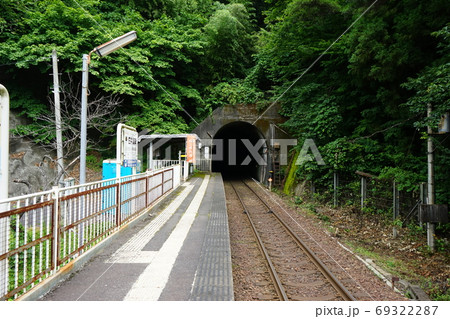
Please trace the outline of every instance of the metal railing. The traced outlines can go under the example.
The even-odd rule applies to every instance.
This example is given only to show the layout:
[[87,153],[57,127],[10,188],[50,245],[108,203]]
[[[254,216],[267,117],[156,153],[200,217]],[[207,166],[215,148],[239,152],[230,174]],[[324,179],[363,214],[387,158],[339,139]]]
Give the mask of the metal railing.
[[175,165],[178,165],[180,161],[178,160],[152,160],[152,167],[154,170]]
[[212,171],[211,170],[211,159],[196,159],[195,165],[195,169],[199,171],[208,172]]
[[141,174],[63,188],[55,188],[49,191],[7,199],[0,202],[0,300],[9,300],[14,299],[28,291],[45,279],[57,273],[60,268],[94,246],[124,225],[141,214],[163,196],[180,184],[180,165],[174,166]]

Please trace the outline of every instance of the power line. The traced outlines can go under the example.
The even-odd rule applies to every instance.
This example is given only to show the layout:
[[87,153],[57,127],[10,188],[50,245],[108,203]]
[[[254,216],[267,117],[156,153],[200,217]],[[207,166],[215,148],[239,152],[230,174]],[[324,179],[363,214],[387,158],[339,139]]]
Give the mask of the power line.
[[16,64],[21,63],[38,62],[36,63],[40,62],[47,61],[51,60],[51,56],[46,56],[48,57],[41,57],[36,59],[24,60],[17,61],[3,64],[0,64],[0,68],[1,66],[5,66],[18,65]]
[[279,95],[271,105],[252,123],[253,125],[270,109],[278,102],[280,98],[286,94],[309,70],[335,45],[357,22],[373,7],[378,0],[375,0],[369,7],[365,9],[365,10],[340,36],[325,50],[321,53],[319,57],[317,57],[315,61],[311,63],[311,65],[304,71],[302,73],[299,77],[295,79],[283,93]]
[[[181,104],[181,103],[176,100],[159,82],[155,80],[145,68],[138,62],[133,59],[129,53],[125,50],[125,54],[152,80],[162,91],[166,93],[169,98],[178,106],[182,109],[184,113],[188,115],[189,118],[195,122],[195,124],[199,125],[199,124]],[[109,38],[113,39],[112,35],[102,26],[96,21],[93,17],[85,8],[81,6],[77,0],[73,0],[88,16]]]

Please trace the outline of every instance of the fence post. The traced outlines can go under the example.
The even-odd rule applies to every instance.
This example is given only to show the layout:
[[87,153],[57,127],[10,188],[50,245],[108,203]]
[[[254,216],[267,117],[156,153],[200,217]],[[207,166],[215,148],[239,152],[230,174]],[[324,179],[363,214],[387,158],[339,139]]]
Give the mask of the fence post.
[[161,172],[162,176],[161,178],[162,180],[162,196],[165,194],[164,189],[165,177],[164,179],[165,174],[165,170],[163,169],[162,169],[162,174]]
[[147,169],[145,176],[145,207],[147,208],[149,205],[148,200],[149,184],[149,172]]
[[337,172],[334,172],[334,181],[333,185],[334,191],[334,207],[337,207],[338,205],[338,193],[339,181],[339,177]]
[[367,182],[366,177],[362,176],[361,179],[361,209],[362,211],[365,206],[365,204],[367,197]]
[[[8,245],[9,241],[10,217],[0,218],[0,255],[1,255],[9,251]],[[7,294],[8,290],[9,276],[9,257],[0,261],[0,298]],[[8,204],[0,204],[0,213],[8,210]]]
[[[394,181],[393,179],[393,221],[394,221],[398,218],[399,214],[399,191],[396,185],[395,179]],[[398,233],[396,228],[394,224],[393,231],[393,238],[397,238],[398,234]]]
[[121,221],[121,177],[119,177],[117,182],[116,201],[117,208],[116,209],[116,227],[120,227]]
[[51,189],[53,190],[52,197],[54,201],[53,208],[53,220],[52,227],[53,235],[52,256],[52,260],[53,268],[52,270],[53,274],[56,273],[58,265],[60,245],[59,232],[60,228],[59,199],[59,186],[55,186]]
[[174,179],[175,173],[174,175],[175,171],[174,166],[172,166],[171,171],[172,181],[172,185],[171,189],[172,191],[175,187],[174,183]]
[[[421,182],[420,185],[420,198],[421,204],[426,204],[427,193],[427,189],[426,184],[425,182]],[[420,227],[423,228],[423,223],[420,219],[419,221]]]

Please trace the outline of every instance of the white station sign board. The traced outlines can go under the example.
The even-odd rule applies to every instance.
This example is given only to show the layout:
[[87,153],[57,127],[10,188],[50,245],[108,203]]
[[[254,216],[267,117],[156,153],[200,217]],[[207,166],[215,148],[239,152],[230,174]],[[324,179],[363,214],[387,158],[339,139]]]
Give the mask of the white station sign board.
[[138,161],[138,133],[135,128],[123,124],[119,124],[117,128],[117,138],[118,142],[117,147],[117,153],[120,164],[125,167],[137,167]]

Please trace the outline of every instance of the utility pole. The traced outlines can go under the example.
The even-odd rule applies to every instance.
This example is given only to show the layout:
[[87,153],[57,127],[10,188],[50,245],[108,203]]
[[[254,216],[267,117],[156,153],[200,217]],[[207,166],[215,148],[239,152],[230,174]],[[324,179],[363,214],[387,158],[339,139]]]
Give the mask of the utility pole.
[[82,81],[81,111],[81,127],[80,156],[80,176],[79,185],[86,183],[86,156],[87,140],[86,142],[87,134],[87,114],[88,82],[88,71],[89,65],[90,55],[84,53],[83,58]]
[[[427,155],[428,177],[428,194],[427,204],[431,205],[435,204],[434,169],[434,150],[432,137],[432,128],[428,124],[427,131],[428,135],[427,142]],[[427,221],[427,243],[431,251],[434,251],[435,247],[434,234],[435,236],[435,224]],[[431,108],[431,104],[428,104],[427,113],[428,118],[430,118],[432,110]]]
[[56,50],[53,50],[52,54],[53,76],[54,88],[53,88],[55,108],[56,135],[57,147],[57,152],[58,174],[59,178],[57,182],[59,185],[62,180],[64,168],[63,155],[62,135],[61,122],[60,101],[59,80],[58,65],[57,54]]

